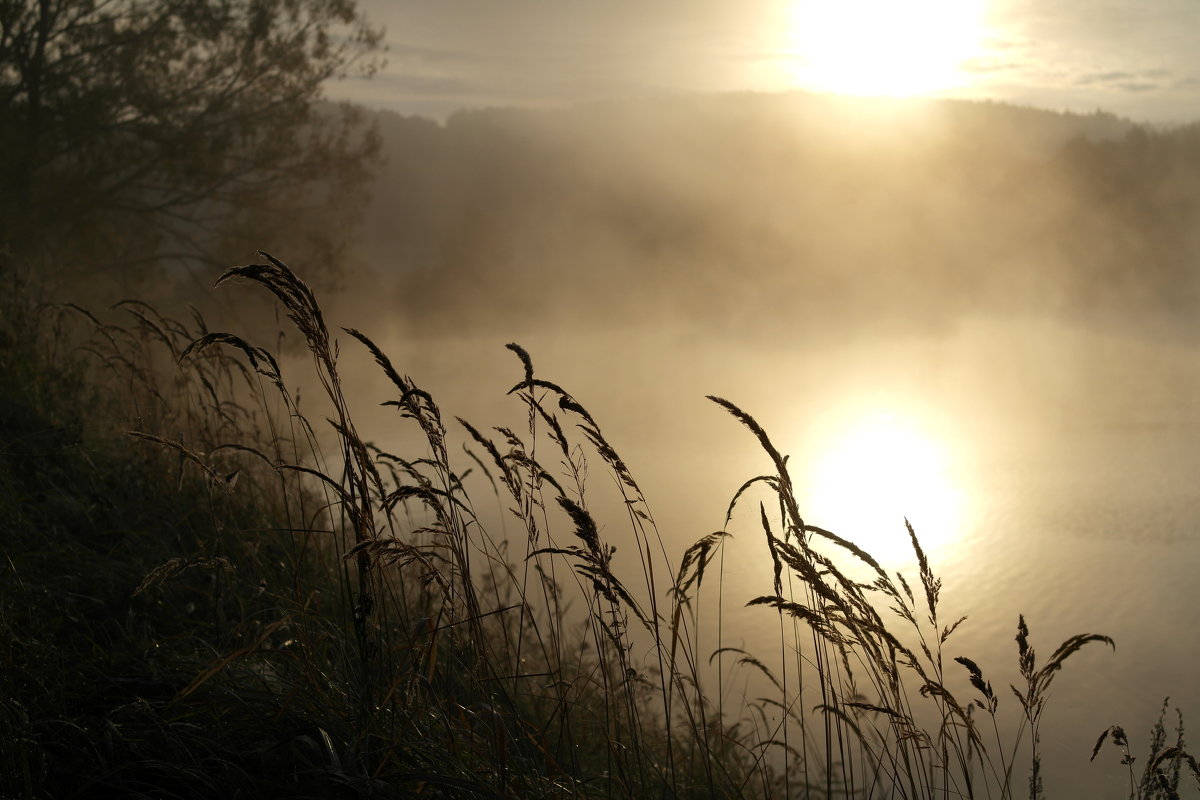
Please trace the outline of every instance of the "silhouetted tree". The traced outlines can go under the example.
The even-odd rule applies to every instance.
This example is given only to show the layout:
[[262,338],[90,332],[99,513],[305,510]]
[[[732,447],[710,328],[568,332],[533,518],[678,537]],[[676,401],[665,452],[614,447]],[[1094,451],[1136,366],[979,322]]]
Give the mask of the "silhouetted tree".
[[[364,160],[377,146],[353,108],[319,104],[324,81],[356,71],[373,72],[382,32],[367,25],[353,0],[0,0],[0,244],[13,256],[29,259],[39,254],[93,268],[175,258],[228,261],[224,247],[247,234],[301,228],[306,209],[345,214],[345,194],[361,181]],[[332,236],[322,246],[336,248]]]

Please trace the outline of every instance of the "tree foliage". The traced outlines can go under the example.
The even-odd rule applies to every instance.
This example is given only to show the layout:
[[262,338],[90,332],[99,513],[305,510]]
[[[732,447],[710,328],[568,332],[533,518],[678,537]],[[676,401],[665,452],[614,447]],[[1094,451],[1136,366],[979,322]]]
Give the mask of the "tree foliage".
[[[268,238],[307,229],[305,246],[319,245],[328,256],[336,249],[336,229],[351,206],[345,197],[361,182],[365,163],[378,145],[354,109],[319,103],[323,84],[330,79],[375,69],[382,32],[369,26],[352,0],[0,0],[0,244],[16,257],[49,256],[56,262],[73,261],[92,269],[181,258],[229,262],[231,246],[273,247]],[[323,225],[311,225],[314,215],[325,217]]]

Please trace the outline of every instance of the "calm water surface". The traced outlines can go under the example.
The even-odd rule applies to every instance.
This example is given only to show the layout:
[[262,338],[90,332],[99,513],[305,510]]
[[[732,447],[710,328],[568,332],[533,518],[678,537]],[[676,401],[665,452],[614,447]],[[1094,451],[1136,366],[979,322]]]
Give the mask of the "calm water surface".
[[[540,375],[566,386],[594,414],[643,485],[674,561],[693,540],[723,526],[726,504],[741,481],[770,468],[751,436],[703,395],[721,394],[757,417],[790,461],[807,521],[843,533],[915,579],[902,518],[907,515],[927,545],[934,569],[944,579],[942,620],[969,617],[946,645],[946,656],[966,655],[978,661],[1014,720],[1018,708],[1006,685],[1017,681],[1015,634],[1018,614],[1025,614],[1040,659],[1073,633],[1104,633],[1116,639],[1117,651],[1093,644],[1069,659],[1053,686],[1043,725],[1044,773],[1049,797],[1126,796],[1126,779],[1115,748],[1088,764],[1091,747],[1102,730],[1115,722],[1127,728],[1139,769],[1145,762],[1148,733],[1165,695],[1200,725],[1200,630],[1194,621],[1200,589],[1200,347],[1037,320],[975,321],[934,335],[863,337],[847,343],[799,342],[770,349],[706,340],[702,333],[654,329],[525,339]],[[519,423],[519,409],[502,395],[520,378],[520,367],[498,338],[477,337],[417,343],[395,337],[389,349],[394,361],[437,397],[445,410],[481,425]],[[735,537],[727,549],[725,591],[730,615],[725,642],[769,655],[778,620],[767,610],[733,608],[770,588],[769,562],[763,549],[755,499],[729,526]],[[364,377],[356,393],[377,399],[387,388]],[[610,483],[594,458],[593,488],[604,492]],[[948,670],[953,688],[971,696],[965,676]],[[605,531],[618,546],[625,529],[614,519]]]

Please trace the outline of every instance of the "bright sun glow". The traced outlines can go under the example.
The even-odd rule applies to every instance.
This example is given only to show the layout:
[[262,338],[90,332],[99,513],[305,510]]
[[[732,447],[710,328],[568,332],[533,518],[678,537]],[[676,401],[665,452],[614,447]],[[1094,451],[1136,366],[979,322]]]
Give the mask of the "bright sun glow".
[[824,442],[809,474],[804,511],[806,521],[834,532],[858,544],[887,566],[906,566],[916,561],[904,524],[906,516],[912,523],[924,550],[931,556],[953,540],[959,521],[960,493],[951,480],[948,447],[913,422],[888,412],[874,412],[859,417]]
[[792,8],[790,43],[795,59],[791,68],[794,82],[809,89],[849,94],[907,96],[954,88],[966,83],[960,64],[978,53],[983,37],[982,0],[797,0]]

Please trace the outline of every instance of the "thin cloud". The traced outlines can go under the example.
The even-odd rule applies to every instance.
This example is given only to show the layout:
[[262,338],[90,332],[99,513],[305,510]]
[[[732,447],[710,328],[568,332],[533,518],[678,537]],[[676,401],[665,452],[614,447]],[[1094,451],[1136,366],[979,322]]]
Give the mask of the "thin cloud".
[[1022,65],[1016,62],[1005,60],[1000,60],[984,57],[979,57],[966,60],[960,64],[960,69],[970,74],[977,75],[987,75],[1008,72],[1016,72],[1022,69]]
[[1074,80],[1075,85],[1083,87],[1130,93],[1141,93],[1165,89],[1178,82],[1170,79],[1170,72],[1159,68],[1139,71],[1120,70],[1085,73],[1077,76]]
[[[503,105],[542,106],[653,92],[779,91],[795,88],[795,74],[803,59],[783,33],[785,15],[772,3],[729,4],[724,0],[666,0],[648,6],[628,0],[589,0],[549,4],[536,0],[458,0],[448,4],[417,0],[362,0],[363,11],[393,32],[386,70],[376,78],[382,88],[331,87],[331,94],[345,96],[350,88],[359,99],[408,113],[420,107]],[[1200,76],[1200,49],[1193,46],[1200,5],[1192,0],[1057,0],[1053,4],[1028,0],[994,0],[980,51],[958,65],[966,83],[950,94],[1087,110],[1100,106],[1153,119],[1200,113],[1200,87],[1191,82]]]
[[407,41],[403,42],[389,40],[387,44],[389,57],[404,61],[410,61],[414,60],[435,63],[466,63],[479,60],[478,56],[468,51],[448,49],[416,44]]

